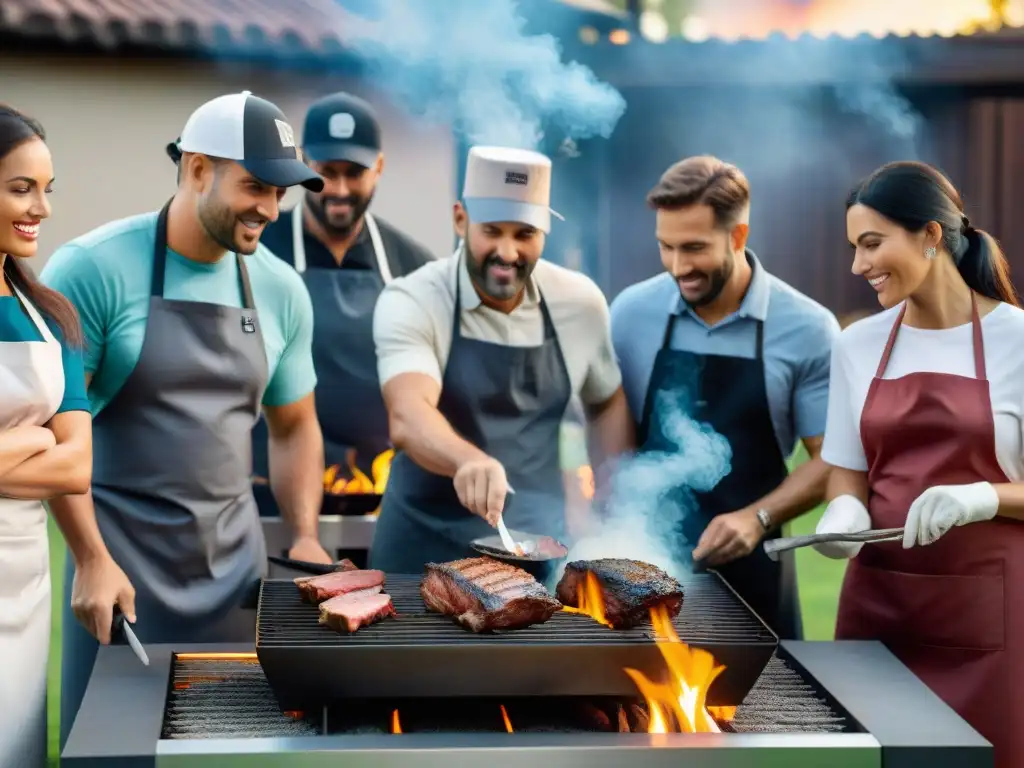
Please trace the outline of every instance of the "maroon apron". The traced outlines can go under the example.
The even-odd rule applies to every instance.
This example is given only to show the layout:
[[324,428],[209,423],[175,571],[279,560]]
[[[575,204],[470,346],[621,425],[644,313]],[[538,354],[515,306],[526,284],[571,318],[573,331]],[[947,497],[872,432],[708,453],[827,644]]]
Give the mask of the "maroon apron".
[[[935,543],[904,550],[901,543],[867,544],[848,565],[840,597],[836,639],[879,639],[928,686],[995,746],[996,768],[1024,767],[1024,524],[996,519],[953,528]],[[911,505],[921,493],[932,486],[1008,482],[996,458],[994,425],[985,365],[981,323],[972,293],[972,317],[975,378],[919,371],[890,381],[883,378],[906,309],[905,305],[895,322],[867,396],[859,426],[869,469],[869,508],[873,529],[903,527]]]

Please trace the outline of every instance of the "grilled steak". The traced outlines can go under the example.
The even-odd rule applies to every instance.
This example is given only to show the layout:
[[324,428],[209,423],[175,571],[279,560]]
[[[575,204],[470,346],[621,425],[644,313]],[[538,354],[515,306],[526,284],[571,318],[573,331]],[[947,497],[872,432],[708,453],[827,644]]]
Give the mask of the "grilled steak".
[[308,578],[297,579],[295,582],[304,600],[314,604],[318,604],[336,596],[360,590],[384,586],[385,576],[383,572],[378,570],[351,570],[349,571],[340,571]]
[[349,593],[334,597],[320,604],[319,609],[320,614],[319,622],[340,632],[351,633],[362,627],[396,614],[389,595],[380,593],[380,586],[373,588]]
[[598,580],[603,598],[605,617],[612,626],[617,629],[633,627],[643,622],[653,607],[663,606],[673,618],[679,613],[683,600],[682,586],[658,567],[641,561],[626,559],[609,558],[586,561],[576,561],[568,563],[563,576],[556,587],[556,595],[565,606],[580,607],[581,595],[586,595],[587,574],[591,573]]
[[[360,570],[351,560],[346,558],[336,563],[333,572],[343,572],[347,571]],[[293,579],[294,583],[298,585],[302,582],[307,581],[311,579],[316,578],[320,575],[327,575],[325,574],[318,574],[316,575],[312,575],[300,577]]]
[[520,628],[547,621],[561,606],[532,575],[512,565],[486,557],[476,557],[440,564],[428,563],[420,590],[424,603],[428,609],[451,617],[459,624],[470,631],[477,632]]

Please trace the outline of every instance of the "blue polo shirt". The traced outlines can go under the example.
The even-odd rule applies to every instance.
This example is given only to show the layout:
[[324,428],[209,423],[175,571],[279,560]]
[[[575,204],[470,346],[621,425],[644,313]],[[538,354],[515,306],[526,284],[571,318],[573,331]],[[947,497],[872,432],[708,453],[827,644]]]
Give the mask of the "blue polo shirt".
[[832,345],[841,331],[837,320],[829,310],[765,271],[751,251],[746,253],[753,270],[751,283],[738,311],[710,326],[686,305],[672,276],[666,272],[625,289],[610,305],[613,343],[622,372],[624,389],[635,421],[640,424],[654,362],[661,345],[670,315],[676,315],[670,348],[698,353],[751,358],[756,356],[756,323],[764,322],[763,352],[767,395],[774,431],[784,457],[791,455],[799,438],[821,436],[825,431]]

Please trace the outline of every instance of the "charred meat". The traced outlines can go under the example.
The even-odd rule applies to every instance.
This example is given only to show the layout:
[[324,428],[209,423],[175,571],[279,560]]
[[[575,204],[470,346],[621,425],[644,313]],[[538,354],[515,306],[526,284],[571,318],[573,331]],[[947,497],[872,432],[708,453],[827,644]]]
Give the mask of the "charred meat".
[[588,601],[588,579],[596,580],[604,607],[604,616],[612,627],[618,629],[633,627],[645,621],[653,607],[662,606],[673,619],[680,611],[683,600],[682,585],[658,567],[641,561],[626,559],[610,558],[569,562],[556,588],[556,596],[566,606],[580,608]]
[[384,618],[396,615],[390,595],[380,593],[380,585],[373,588],[356,591],[334,597],[320,604],[319,609],[319,622],[343,633],[353,633],[361,627],[374,623]]
[[429,610],[449,616],[466,629],[475,632],[522,628],[547,621],[561,606],[532,575],[515,566],[486,557],[476,557],[440,564],[428,563],[420,591],[425,605]]
[[385,574],[379,570],[350,570],[330,573],[313,577],[305,577],[295,580],[296,585],[305,601],[315,604],[321,603],[331,598],[352,592],[384,586],[385,580]]

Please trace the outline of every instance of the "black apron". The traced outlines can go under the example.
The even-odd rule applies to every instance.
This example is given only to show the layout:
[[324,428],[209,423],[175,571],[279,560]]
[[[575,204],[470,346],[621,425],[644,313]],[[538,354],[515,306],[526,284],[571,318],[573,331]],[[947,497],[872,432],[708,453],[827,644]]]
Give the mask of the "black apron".
[[[251,436],[268,378],[268,364],[244,259],[236,255],[244,308],[163,298],[168,204],[159,214],[154,245],[151,297],[143,344],[137,364],[116,396],[94,419],[92,492],[97,520],[105,545],[136,588],[136,634],[142,643],[255,643],[255,611],[240,607],[266,570],[265,542],[250,484]],[[66,566],[62,682],[62,745],[70,731],[92,669],[97,644],[72,615],[69,604],[74,568],[69,556]]]
[[[678,449],[664,433],[661,410],[655,404],[661,397],[670,398],[695,421],[708,424],[728,441],[732,451],[731,470],[710,492],[697,492],[683,486],[674,491],[675,501],[685,510],[675,555],[684,562],[692,562],[692,550],[713,517],[743,509],[777,488],[788,477],[788,468],[775,436],[767,396],[763,352],[764,322],[756,321],[756,357],[748,359],[670,349],[676,314],[671,314],[654,365],[646,395],[638,439],[641,451],[671,452]],[[792,554],[788,552],[781,562],[772,561],[758,545],[751,554],[716,569],[751,607],[782,639],[800,639],[801,631]],[[778,529],[767,537],[779,537]]]
[[[340,465],[342,476],[347,475],[348,451],[355,451],[356,465],[369,476],[373,458],[390,447],[388,420],[379,382],[373,332],[373,313],[378,297],[392,276],[378,226],[371,214],[367,213],[364,219],[375,255],[377,269],[307,269],[303,236],[303,208],[301,200],[292,213],[293,260],[308,289],[314,312],[313,356],[317,378],[315,397],[317,414],[323,435],[326,466]],[[269,479],[268,436],[265,420],[261,418],[253,432],[254,474]],[[261,515],[280,516],[268,485],[258,488]]]
[[[544,325],[544,342],[538,347],[516,347],[465,338],[461,331],[461,274],[465,267],[461,262],[457,265],[456,292],[451,345],[437,408],[459,435],[501,463],[515,494],[506,505],[504,519],[508,529],[565,539],[565,497],[559,450],[560,427],[571,395],[571,382],[551,318],[542,294],[539,301]],[[370,567],[393,573],[420,574],[427,562],[442,562],[479,555],[470,546],[471,540],[496,533],[494,528],[460,504],[451,478],[430,473],[415,463],[407,454],[399,450],[393,462],[370,554]]]

